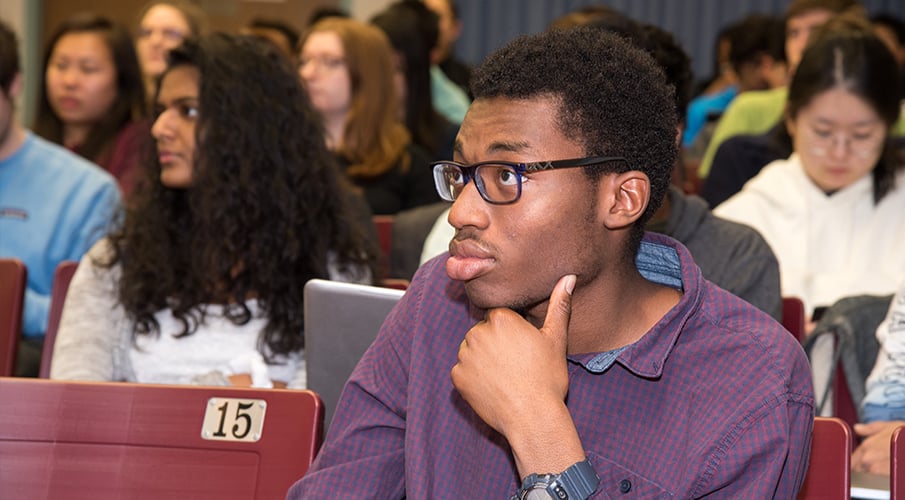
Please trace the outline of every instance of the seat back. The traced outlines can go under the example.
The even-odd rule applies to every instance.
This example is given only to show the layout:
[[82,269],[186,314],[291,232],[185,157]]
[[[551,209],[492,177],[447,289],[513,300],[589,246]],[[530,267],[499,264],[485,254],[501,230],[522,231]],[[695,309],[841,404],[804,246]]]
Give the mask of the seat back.
[[892,434],[890,446],[890,498],[896,499],[901,498],[905,498],[905,425],[896,429]]
[[78,265],[78,261],[62,261],[55,270],[52,286],[48,322],[42,353],[39,374],[40,378],[49,378],[52,358],[56,334],[59,327],[62,312],[69,285]]
[[782,325],[802,343],[806,334],[805,327],[806,323],[804,303],[799,297],[782,297]]
[[0,404],[0,490],[5,498],[51,499],[148,498],[244,499],[284,498],[289,487],[306,472],[320,446],[323,406],[313,391],[64,381],[0,377],[0,400],[16,404]]
[[819,499],[824,500],[846,500],[850,497],[851,485],[851,468],[852,436],[850,428],[843,420],[833,417],[816,417],[812,434],[810,458],[804,483],[797,497],[801,500]]
[[17,348],[21,333],[23,309],[27,278],[27,271],[25,266],[20,260],[12,258],[0,258],[0,376],[11,376],[15,370]]
[[441,216],[450,207],[450,203],[445,201],[432,204],[420,206],[401,211],[396,214],[392,231],[392,250],[390,258],[390,276],[396,278],[412,279],[421,262],[422,253],[426,239]]
[[377,278],[386,278],[390,277],[390,257],[392,253],[393,243],[393,229],[395,217],[391,215],[374,215],[372,219],[377,232],[380,254],[378,260],[378,271],[380,274]]

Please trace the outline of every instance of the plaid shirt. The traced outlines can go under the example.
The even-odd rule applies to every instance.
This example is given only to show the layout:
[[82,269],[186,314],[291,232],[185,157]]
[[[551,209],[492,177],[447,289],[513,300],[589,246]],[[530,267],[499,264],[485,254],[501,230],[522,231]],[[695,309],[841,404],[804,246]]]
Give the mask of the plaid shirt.
[[[807,468],[815,401],[807,359],[795,339],[766,314],[703,279],[686,248],[666,236],[647,234],[636,262],[645,278],[684,290],[681,300],[642,339],[617,352],[570,357],[568,405],[587,454],[602,480],[592,498],[695,498],[710,495],[717,498],[795,498]],[[462,284],[448,279],[444,270],[445,255],[426,264],[418,273],[407,293],[386,320],[376,340],[363,357],[346,386],[322,450],[309,472],[290,490],[289,498],[509,498],[521,484],[506,439],[482,422],[452,386],[449,375],[465,332],[481,318],[481,313],[470,309]]]

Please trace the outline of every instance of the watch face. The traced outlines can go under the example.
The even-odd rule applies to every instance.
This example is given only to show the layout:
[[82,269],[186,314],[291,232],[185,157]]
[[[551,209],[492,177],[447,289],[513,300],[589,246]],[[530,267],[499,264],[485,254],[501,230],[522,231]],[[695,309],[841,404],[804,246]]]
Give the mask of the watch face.
[[544,485],[536,485],[532,489],[528,490],[523,498],[526,500],[555,500],[546,490],[547,485],[543,484]]

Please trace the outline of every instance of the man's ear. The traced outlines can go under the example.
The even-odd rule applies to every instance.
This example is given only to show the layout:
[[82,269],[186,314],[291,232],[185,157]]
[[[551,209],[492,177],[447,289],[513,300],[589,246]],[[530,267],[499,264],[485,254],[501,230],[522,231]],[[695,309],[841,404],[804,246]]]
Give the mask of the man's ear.
[[598,185],[599,211],[598,215],[608,229],[614,230],[627,228],[636,222],[646,210],[650,200],[651,189],[649,177],[642,172],[634,170],[618,174],[603,174]]
[[13,77],[9,86],[9,90],[6,95],[12,100],[16,99],[20,95],[22,88],[22,76],[21,72],[17,72]]

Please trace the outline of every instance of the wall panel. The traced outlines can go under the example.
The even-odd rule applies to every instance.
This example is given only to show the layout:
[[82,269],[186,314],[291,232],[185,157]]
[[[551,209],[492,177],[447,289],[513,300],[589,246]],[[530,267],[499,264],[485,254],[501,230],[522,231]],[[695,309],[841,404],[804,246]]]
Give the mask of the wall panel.
[[[588,0],[457,0],[464,27],[463,34],[456,46],[456,52],[464,61],[477,64],[490,52],[517,35],[542,31],[556,17],[583,6],[605,4],[641,21],[658,25],[674,34],[692,58],[696,78],[703,78],[712,72],[712,48],[716,35],[722,26],[755,12],[782,15],[789,0],[611,0],[604,2]],[[866,0],[862,2],[871,13],[887,11],[905,18],[905,0]]]

